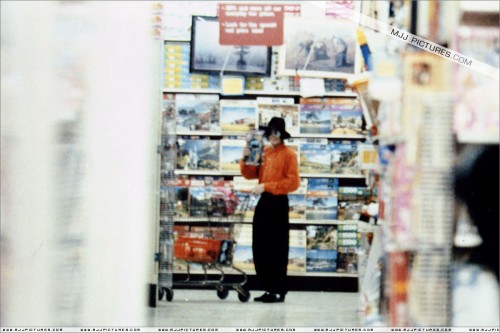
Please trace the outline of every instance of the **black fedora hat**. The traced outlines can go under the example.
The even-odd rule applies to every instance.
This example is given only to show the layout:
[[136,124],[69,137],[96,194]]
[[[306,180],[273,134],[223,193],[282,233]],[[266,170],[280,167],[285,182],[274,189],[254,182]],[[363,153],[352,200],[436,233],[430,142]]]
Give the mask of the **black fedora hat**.
[[272,132],[279,132],[279,136],[281,140],[284,140],[289,138],[292,136],[286,131],[285,126],[285,122],[283,118],[277,117],[273,117],[269,122],[267,127],[265,129],[264,136],[268,138],[271,134],[275,134]]

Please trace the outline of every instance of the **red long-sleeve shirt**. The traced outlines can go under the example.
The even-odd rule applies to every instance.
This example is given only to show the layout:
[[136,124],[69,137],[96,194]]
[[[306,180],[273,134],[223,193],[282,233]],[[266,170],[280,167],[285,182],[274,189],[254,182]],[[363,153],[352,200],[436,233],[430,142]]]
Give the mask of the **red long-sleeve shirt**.
[[265,191],[275,195],[287,194],[296,190],[300,184],[300,180],[296,153],[291,149],[283,144],[279,144],[276,148],[267,145],[264,149],[263,164],[258,168],[252,165],[245,165],[244,161],[240,159],[240,169],[243,177],[247,179],[253,179],[258,178],[260,184],[264,184]]

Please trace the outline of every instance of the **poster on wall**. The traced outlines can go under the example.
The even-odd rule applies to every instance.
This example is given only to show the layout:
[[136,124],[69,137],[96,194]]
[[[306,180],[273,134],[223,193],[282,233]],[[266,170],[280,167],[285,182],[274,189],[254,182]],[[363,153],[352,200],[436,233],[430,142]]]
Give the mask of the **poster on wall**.
[[287,17],[284,21],[284,43],[280,52],[280,74],[293,76],[297,75],[314,77],[337,78],[348,78],[352,75],[359,73],[361,61],[359,49],[356,42],[356,24],[348,20],[315,20],[293,17]]
[[264,46],[228,46],[219,44],[219,23],[217,17],[199,16],[193,16],[192,21],[191,51],[190,66],[190,72],[195,73],[230,74],[236,74],[250,76],[269,76],[271,64],[271,48]]

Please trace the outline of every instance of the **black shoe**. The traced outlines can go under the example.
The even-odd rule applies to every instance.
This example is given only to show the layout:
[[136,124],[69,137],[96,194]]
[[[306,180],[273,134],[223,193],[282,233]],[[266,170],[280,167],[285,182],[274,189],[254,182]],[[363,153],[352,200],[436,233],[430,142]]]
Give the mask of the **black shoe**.
[[265,299],[269,295],[271,294],[269,292],[265,292],[262,296],[258,297],[255,297],[254,300],[256,302],[262,302],[264,298]]
[[264,303],[271,303],[284,302],[285,298],[285,294],[268,293],[267,294],[263,296],[261,301]]

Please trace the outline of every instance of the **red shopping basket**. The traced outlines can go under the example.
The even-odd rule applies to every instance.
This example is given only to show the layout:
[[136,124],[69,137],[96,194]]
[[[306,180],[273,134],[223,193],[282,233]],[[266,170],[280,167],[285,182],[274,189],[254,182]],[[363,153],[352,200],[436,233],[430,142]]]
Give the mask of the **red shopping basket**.
[[175,242],[174,249],[174,258],[180,259],[192,262],[203,263],[212,263],[216,262],[219,256],[221,248],[221,244],[222,240],[218,239],[197,238],[193,238],[180,236]]

